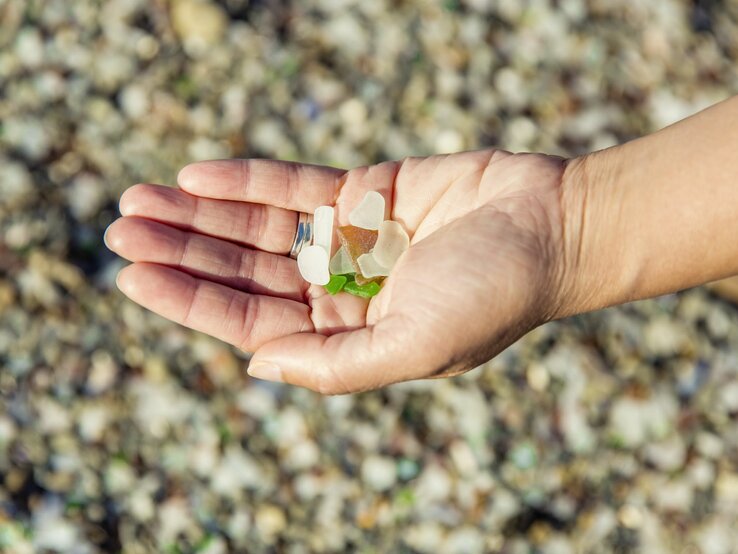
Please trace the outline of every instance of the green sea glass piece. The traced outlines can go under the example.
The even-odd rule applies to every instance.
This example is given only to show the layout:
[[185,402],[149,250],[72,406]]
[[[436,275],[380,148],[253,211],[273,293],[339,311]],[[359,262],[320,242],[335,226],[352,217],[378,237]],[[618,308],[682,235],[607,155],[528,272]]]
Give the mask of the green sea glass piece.
[[348,282],[348,279],[346,275],[331,275],[329,282],[325,286],[326,291],[330,294],[334,295],[340,292]]
[[370,298],[379,293],[381,287],[378,283],[374,281],[361,285],[354,281],[346,283],[343,288],[344,291],[353,295],[365,298]]

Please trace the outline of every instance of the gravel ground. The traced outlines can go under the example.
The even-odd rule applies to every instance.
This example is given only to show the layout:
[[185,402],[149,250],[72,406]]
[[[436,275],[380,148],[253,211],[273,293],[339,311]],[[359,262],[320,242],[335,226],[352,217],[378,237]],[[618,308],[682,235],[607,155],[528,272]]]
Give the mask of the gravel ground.
[[195,159],[262,156],[350,166],[387,159],[495,145],[569,155],[602,148],[664,126],[738,90],[738,0],[631,0],[382,0],[231,0],[218,4],[205,0],[0,0],[0,551],[81,553],[374,552],[557,554],[622,552],[705,554],[738,553],[738,310],[703,288],[549,324],[531,333],[493,361],[461,378],[410,383],[356,396],[324,398],[308,391],[247,379],[244,354],[138,308],[115,290],[114,277],[122,265],[102,244],[102,230],[115,218],[117,197],[135,181],[172,183],[179,167]]

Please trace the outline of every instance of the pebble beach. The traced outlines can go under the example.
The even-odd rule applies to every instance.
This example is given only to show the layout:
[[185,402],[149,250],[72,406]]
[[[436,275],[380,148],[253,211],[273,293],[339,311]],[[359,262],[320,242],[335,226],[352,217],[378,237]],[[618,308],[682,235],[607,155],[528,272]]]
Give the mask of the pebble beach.
[[575,156],[651,133],[738,91],[738,0],[403,0],[0,0],[0,552],[12,554],[284,553],[731,554],[738,552],[738,297],[705,286],[547,324],[532,332],[490,362],[458,378],[405,383],[363,394],[331,397],[247,377],[248,354],[154,315],[122,296],[114,279],[125,263],[103,246],[103,230],[118,216],[117,201],[126,188],[140,182],[174,185],[179,168],[195,160],[238,157],[281,158],[348,168],[386,160],[487,147]]

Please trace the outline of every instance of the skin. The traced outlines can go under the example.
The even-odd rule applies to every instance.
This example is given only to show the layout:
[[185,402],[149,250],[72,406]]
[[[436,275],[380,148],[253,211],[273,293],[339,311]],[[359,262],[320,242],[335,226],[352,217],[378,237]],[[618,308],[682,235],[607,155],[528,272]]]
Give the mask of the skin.
[[[254,353],[248,371],[252,376],[295,384],[329,395],[361,391],[411,379],[445,377],[460,374],[488,360],[535,327],[549,320],[622,302],[668,292],[738,272],[737,210],[738,107],[735,98],[656,134],[613,149],[570,160],[537,154],[516,154],[494,149],[384,163],[349,171],[269,160],[233,160],[202,162],[186,166],[178,175],[178,188],[139,184],[126,191],[119,202],[122,216],[105,232],[108,247],[133,263],[120,272],[117,286],[132,300],[165,317]],[[334,296],[301,280],[295,262],[286,256],[294,236],[298,211],[311,212],[320,205],[335,204],[338,225],[348,224],[348,213],[372,189],[385,196],[388,216],[404,225],[412,244],[386,280],[380,293],[369,301],[345,294]]]

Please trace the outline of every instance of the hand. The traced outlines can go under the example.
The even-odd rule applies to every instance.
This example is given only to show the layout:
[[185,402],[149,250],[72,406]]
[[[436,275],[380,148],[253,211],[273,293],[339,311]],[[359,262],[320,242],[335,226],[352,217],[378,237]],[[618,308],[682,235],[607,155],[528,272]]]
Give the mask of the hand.
[[[254,376],[291,383],[329,394],[367,390],[405,380],[456,375],[487,361],[534,327],[560,314],[565,289],[564,240],[559,190],[565,165],[563,159],[535,154],[512,154],[497,149],[390,162],[348,171],[276,161],[234,160],[195,163],[184,168],[177,177],[181,190],[154,185],[136,185],[125,192],[120,201],[121,218],[109,227],[105,240],[111,249],[134,263],[121,271],[117,286],[133,300],[163,316],[254,353],[248,372]],[[390,207],[391,218],[403,224],[411,237],[411,246],[387,278],[380,293],[369,301],[346,294],[330,296],[320,286],[310,286],[300,278],[295,262],[286,256],[294,236],[298,211],[312,212],[318,205],[335,204],[339,226],[348,224],[348,214],[370,189],[382,193]]]

